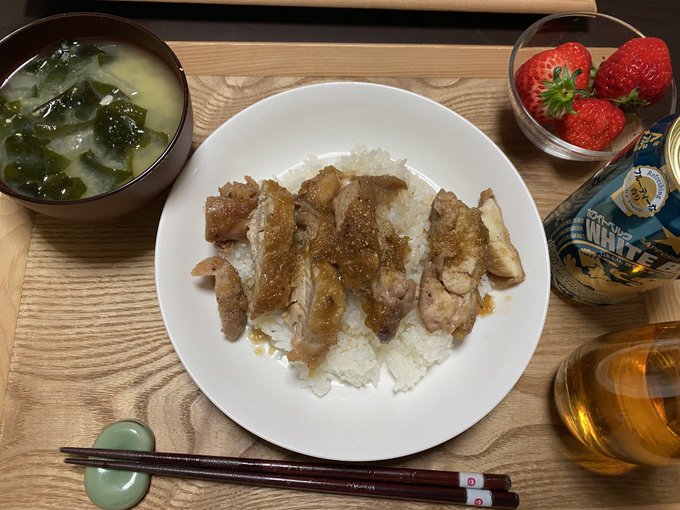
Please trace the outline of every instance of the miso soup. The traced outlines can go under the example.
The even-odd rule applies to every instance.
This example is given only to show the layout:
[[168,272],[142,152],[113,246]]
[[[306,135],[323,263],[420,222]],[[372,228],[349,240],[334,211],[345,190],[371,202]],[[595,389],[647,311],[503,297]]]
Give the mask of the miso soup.
[[178,128],[183,108],[183,95],[180,85],[170,69],[157,57],[133,46],[118,42],[87,39],[80,41],[64,40],[51,49],[29,60],[0,87],[0,165],[3,180],[20,193],[31,196],[58,200],[83,198],[107,192],[129,181],[152,165],[167,147]]

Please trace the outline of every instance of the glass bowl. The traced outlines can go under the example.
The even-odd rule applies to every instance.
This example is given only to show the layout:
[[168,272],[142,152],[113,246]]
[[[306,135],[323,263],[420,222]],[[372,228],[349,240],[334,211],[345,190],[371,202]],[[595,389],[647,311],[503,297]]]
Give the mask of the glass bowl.
[[676,90],[674,80],[660,101],[646,108],[640,109],[637,114],[627,116],[627,123],[623,132],[607,151],[596,151],[584,149],[564,141],[538,123],[527,111],[520,99],[514,80],[517,69],[532,56],[542,50],[549,49],[570,41],[583,43],[590,51],[595,68],[625,42],[634,37],[645,37],[640,31],[627,23],[609,15],[597,13],[574,12],[556,14],[544,17],[525,30],[516,42],[512,50],[509,62],[509,96],[512,109],[517,122],[523,132],[532,143],[545,152],[553,156],[568,160],[583,161],[609,160],[624,148],[652,123],[669,114],[675,112],[676,102]]

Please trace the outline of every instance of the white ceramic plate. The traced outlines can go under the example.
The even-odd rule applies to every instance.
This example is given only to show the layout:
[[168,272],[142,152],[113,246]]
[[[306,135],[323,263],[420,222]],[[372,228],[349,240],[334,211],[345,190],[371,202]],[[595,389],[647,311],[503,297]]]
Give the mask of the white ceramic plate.
[[[465,431],[492,410],[514,386],[534,353],[543,327],[549,295],[549,261],[541,218],[523,181],[507,157],[474,125],[438,103],[401,89],[366,83],[329,83],[298,88],[267,98],[239,113],[216,130],[193,154],[170,194],[161,217],[156,244],[156,284],[161,311],[171,342],[189,374],[209,399],[230,418],[259,437],[299,453],[333,460],[370,461],[404,456],[435,446]],[[222,336],[212,286],[190,275],[190,270],[199,261],[215,252],[204,239],[203,207],[206,196],[216,194],[219,186],[249,174],[258,180],[284,172],[314,154],[321,156],[348,152],[358,144],[388,150],[394,159],[407,159],[407,164],[439,185],[455,192],[466,203],[476,205],[480,190],[493,186],[528,276],[523,284],[497,294],[497,312],[478,320],[473,331],[444,363],[433,367],[411,392],[393,393],[391,377],[384,370],[378,387],[356,388],[336,384],[323,399],[300,387],[293,370],[268,355],[256,355],[252,344],[245,337],[231,343]]]

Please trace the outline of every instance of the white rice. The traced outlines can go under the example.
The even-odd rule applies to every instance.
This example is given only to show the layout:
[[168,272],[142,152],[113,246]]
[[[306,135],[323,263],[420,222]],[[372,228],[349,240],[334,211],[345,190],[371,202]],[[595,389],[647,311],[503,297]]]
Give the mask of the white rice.
[[[443,333],[428,333],[420,321],[417,304],[401,322],[396,336],[387,344],[381,344],[372,331],[365,326],[363,312],[357,299],[349,295],[337,343],[330,350],[325,362],[311,374],[303,363],[289,364],[297,373],[303,386],[319,396],[325,395],[331,388],[333,381],[358,387],[379,384],[382,366],[386,366],[391,377],[394,391],[408,391],[425,376],[429,367],[446,359],[450,354],[453,342],[452,335]],[[427,233],[431,205],[437,190],[407,167],[404,160],[394,161],[388,152],[380,149],[370,150],[363,146],[356,146],[349,155],[339,157],[335,162],[322,161],[315,156],[310,156],[303,164],[288,171],[279,178],[279,182],[295,194],[303,181],[315,175],[330,162],[342,171],[368,175],[390,174],[407,182],[408,189],[401,192],[389,207],[378,211],[389,219],[399,233],[410,238],[410,255],[405,264],[407,275],[418,283],[423,266],[429,255]],[[278,313],[269,313],[254,320],[250,326],[258,328],[271,337],[270,344],[283,354],[290,351],[292,332]],[[239,242],[227,256],[245,282],[252,277],[253,265],[249,247],[246,242]]]

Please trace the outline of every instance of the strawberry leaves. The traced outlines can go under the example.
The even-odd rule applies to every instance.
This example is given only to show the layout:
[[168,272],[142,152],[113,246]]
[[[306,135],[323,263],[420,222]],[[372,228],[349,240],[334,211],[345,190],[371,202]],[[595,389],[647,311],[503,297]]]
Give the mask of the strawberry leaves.
[[[515,85],[521,101],[529,114],[544,127],[550,127],[554,122],[557,115],[561,115],[569,109],[569,103],[578,90],[587,88],[589,79],[588,74],[592,65],[592,58],[587,48],[580,43],[568,42],[551,49],[541,51],[529,58],[515,73]],[[545,101],[542,96],[547,92]]]
[[577,78],[584,70],[578,69],[571,74],[566,66],[563,68],[558,66],[554,69],[552,81],[544,81],[543,84],[546,88],[541,94],[541,98],[550,116],[556,119],[560,119],[567,113],[574,113],[573,102],[577,97],[590,97],[590,91],[581,88],[577,88]]

